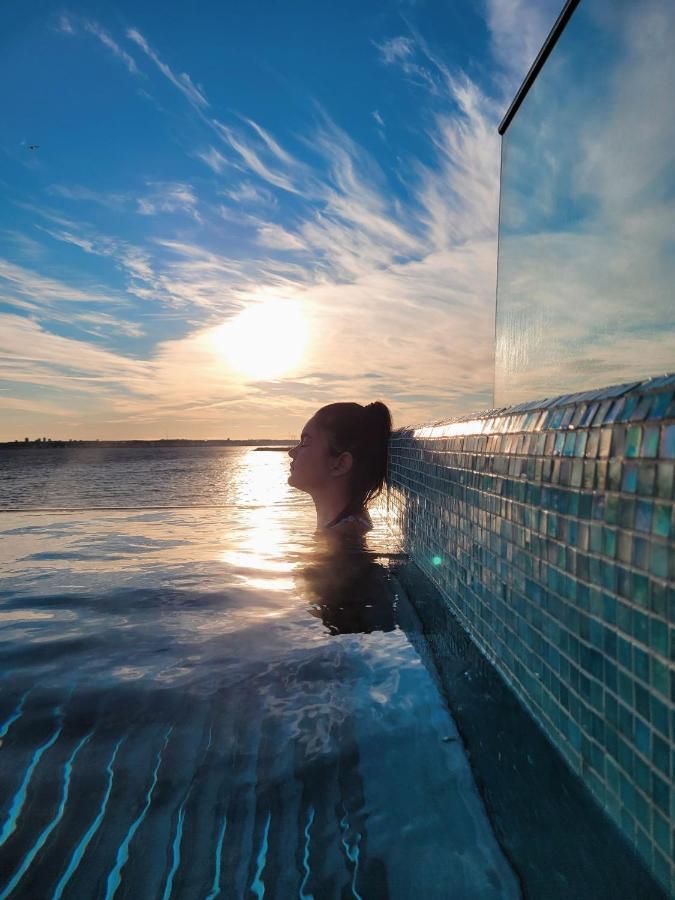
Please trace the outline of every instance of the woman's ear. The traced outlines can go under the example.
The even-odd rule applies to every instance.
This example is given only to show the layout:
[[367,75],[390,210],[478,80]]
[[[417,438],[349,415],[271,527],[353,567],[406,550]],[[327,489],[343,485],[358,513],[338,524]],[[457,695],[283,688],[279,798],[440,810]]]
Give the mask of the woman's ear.
[[338,457],[331,474],[338,476],[347,474],[351,471],[353,463],[353,457],[350,451],[344,451]]

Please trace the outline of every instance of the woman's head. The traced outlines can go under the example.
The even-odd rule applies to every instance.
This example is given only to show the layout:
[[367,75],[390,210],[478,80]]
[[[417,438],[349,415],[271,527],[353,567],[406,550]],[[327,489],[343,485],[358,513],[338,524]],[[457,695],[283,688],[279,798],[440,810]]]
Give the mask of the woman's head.
[[365,406],[350,402],[336,402],[320,408],[304,426],[299,445],[288,451],[293,461],[288,483],[315,496],[329,490],[339,489],[344,492],[345,501],[343,513],[357,512],[379,495],[386,480],[387,452],[392,423],[390,412],[384,403],[376,401]]

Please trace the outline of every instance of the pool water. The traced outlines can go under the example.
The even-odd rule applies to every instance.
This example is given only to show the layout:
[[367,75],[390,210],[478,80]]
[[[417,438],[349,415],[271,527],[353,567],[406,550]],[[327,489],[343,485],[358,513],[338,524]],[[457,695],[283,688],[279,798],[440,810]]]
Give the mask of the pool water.
[[[252,499],[228,510],[142,510],[4,514],[2,518],[0,760],[0,897],[202,898],[229,897],[448,897],[505,898],[519,896],[518,882],[496,840],[452,718],[420,656],[397,622],[400,602],[391,577],[400,547],[373,544],[369,553],[341,555],[316,543],[307,505],[271,498],[267,505]],[[279,455],[258,454],[250,464],[280,469]]]
[[[537,767],[524,773],[538,788],[533,798],[515,765],[491,771],[490,758],[548,754],[459,640],[452,644],[452,623],[438,618],[439,600],[415,586],[401,546],[386,531],[383,508],[374,511],[375,528],[360,552],[316,540],[313,506],[286,487],[284,454],[229,450],[206,467],[228,481],[226,508],[189,507],[153,509],[152,468],[137,461],[138,485],[126,493],[147,508],[66,512],[5,512],[0,518],[0,898],[317,898],[465,898],[570,897],[576,869],[610,866],[615,832],[603,830],[589,849],[567,834],[559,855],[546,852],[560,837],[553,821],[546,847],[522,823],[531,810],[540,833],[542,813],[553,820],[556,810],[541,804]],[[641,869],[618,864],[619,885],[644,887],[641,897],[657,896]],[[509,716],[510,736],[494,702]],[[574,801],[572,815],[585,815],[585,806]]]

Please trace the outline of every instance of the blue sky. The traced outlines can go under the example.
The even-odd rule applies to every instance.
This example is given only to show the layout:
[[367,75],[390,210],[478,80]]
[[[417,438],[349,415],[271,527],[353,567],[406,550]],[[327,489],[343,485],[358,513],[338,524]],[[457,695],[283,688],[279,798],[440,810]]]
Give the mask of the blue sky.
[[392,410],[395,426],[427,422],[489,407],[492,398],[496,245],[500,139],[496,127],[562,5],[518,0],[452,3],[309,3],[277,4],[43,3],[4,9],[0,76],[5,89],[0,114],[0,378],[1,440],[32,436],[107,438],[294,436],[317,407],[334,400],[384,400]]

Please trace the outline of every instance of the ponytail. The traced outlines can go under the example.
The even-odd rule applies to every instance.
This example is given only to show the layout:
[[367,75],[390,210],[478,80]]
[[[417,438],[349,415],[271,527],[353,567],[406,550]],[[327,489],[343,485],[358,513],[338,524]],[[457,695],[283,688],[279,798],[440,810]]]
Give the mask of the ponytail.
[[349,402],[335,403],[322,407],[316,414],[318,425],[328,433],[331,454],[336,455],[348,451],[352,454],[353,462],[349,501],[340,516],[358,512],[379,495],[387,481],[387,465],[388,447],[392,426],[391,414],[387,406],[380,401],[374,401],[365,406]]

